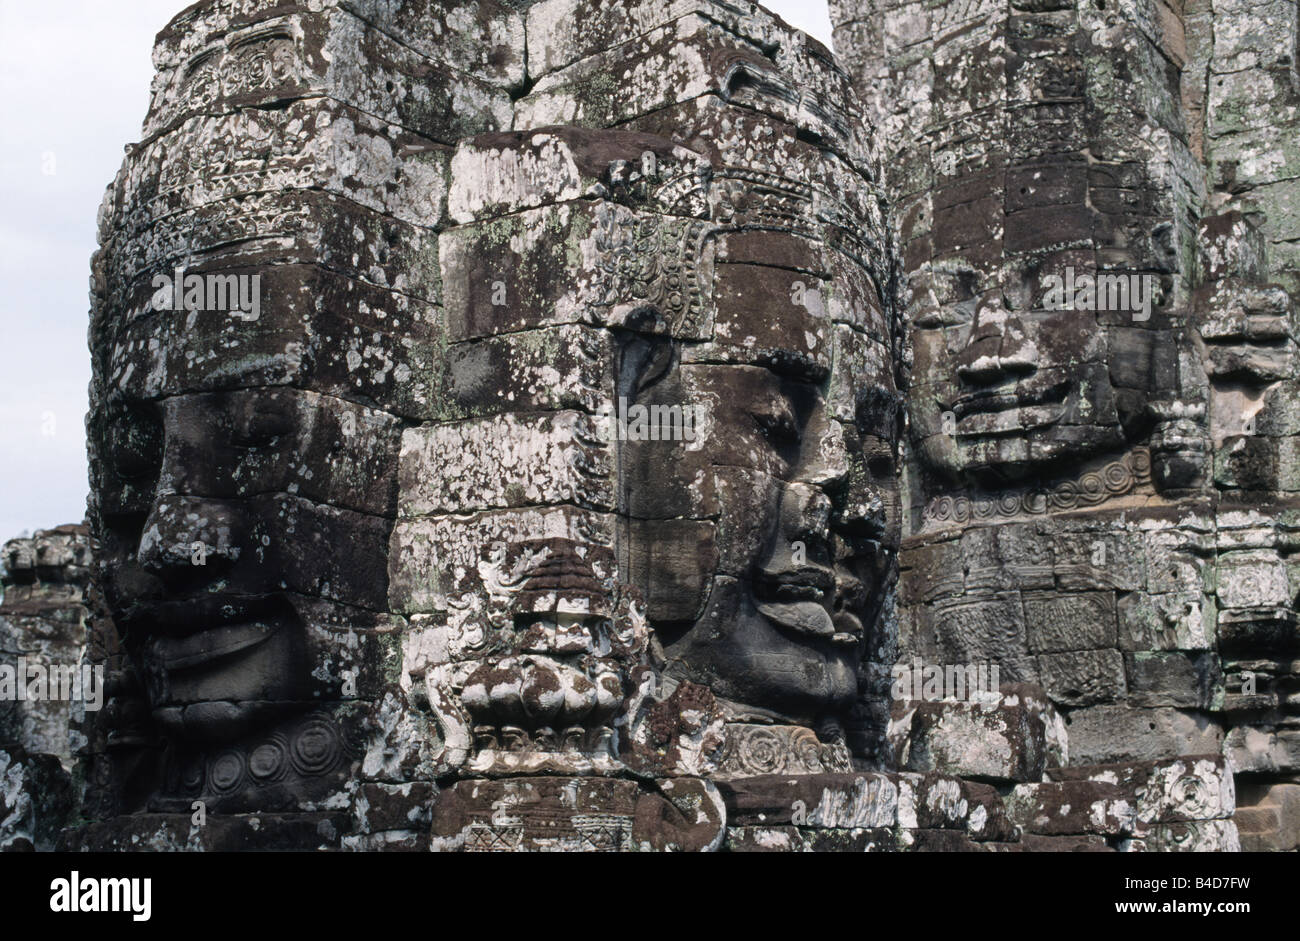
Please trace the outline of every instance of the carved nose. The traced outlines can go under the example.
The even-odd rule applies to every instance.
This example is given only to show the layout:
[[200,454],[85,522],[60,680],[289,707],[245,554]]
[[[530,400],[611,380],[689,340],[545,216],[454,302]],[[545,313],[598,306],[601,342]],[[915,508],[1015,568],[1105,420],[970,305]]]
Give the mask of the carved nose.
[[794,479],[800,483],[813,485],[829,492],[839,489],[847,482],[849,475],[848,449],[845,442],[843,429],[839,422],[831,421],[819,413],[810,421]]
[[832,506],[829,496],[819,487],[798,483],[785,485],[782,495],[780,507],[780,527],[784,542],[801,541],[810,545],[825,539],[828,533]]
[[977,314],[968,346],[957,358],[957,374],[960,380],[969,385],[986,386],[1021,380],[1037,371],[1036,354],[1028,342],[1023,324],[1005,310],[983,307]]
[[167,402],[164,414],[164,439],[156,489],[156,494],[199,494],[213,492],[213,480],[216,472],[212,458],[213,437],[212,432],[213,417],[201,411],[194,397],[179,396]]
[[192,574],[196,571],[214,574],[214,568],[224,568],[237,558],[236,529],[234,515],[229,508],[197,498],[161,493],[156,499],[143,530],[137,555],[138,562],[145,571],[158,575],[177,572]]

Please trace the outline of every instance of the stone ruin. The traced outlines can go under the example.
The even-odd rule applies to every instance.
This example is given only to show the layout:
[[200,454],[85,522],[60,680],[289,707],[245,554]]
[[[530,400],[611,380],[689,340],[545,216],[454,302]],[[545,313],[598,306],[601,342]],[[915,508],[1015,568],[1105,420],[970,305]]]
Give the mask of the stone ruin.
[[2,714],[0,846],[75,849],[1136,851],[1294,849],[1300,841],[1299,464],[1295,310],[1300,237],[1290,131],[1299,94],[1295,0],[1261,21],[1257,10],[1136,1],[832,2],[837,55],[748,0],[470,0],[203,0],[158,34],[150,111],[102,205],[91,287],[90,532],[67,527],[7,546],[1,652],[104,667],[103,708],[56,701]]
[[[86,525],[68,525],[7,541],[0,550],[0,791],[0,851],[53,849],[62,826],[76,809],[74,774],[93,727],[94,708],[103,702],[104,686],[92,684],[83,690],[70,674],[81,674],[96,658],[89,644],[91,537]],[[51,677],[67,692],[83,695],[49,696]]]

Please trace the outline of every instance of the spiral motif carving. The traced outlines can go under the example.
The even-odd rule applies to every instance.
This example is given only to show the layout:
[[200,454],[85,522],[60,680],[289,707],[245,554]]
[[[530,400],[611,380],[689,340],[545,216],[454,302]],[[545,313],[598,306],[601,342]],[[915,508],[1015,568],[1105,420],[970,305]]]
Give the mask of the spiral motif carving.
[[287,743],[282,736],[278,735],[254,748],[249,757],[249,770],[254,778],[263,781],[274,781],[282,779],[286,773],[288,765],[288,750]]
[[304,775],[316,775],[324,773],[334,767],[342,756],[342,747],[337,732],[331,723],[322,718],[313,718],[307,720],[297,731],[290,747],[290,760],[295,770]]
[[245,767],[243,755],[237,751],[231,750],[218,755],[213,761],[209,770],[209,781],[213,791],[220,794],[229,793],[237,789],[244,777]]
[[851,771],[851,762],[846,748],[841,744],[822,743],[812,730],[803,727],[750,725],[735,723],[726,726],[726,742],[718,773],[722,777],[741,777],[774,774],[810,774]]
[[1171,796],[1177,803],[1181,812],[1187,816],[1196,818],[1213,816],[1217,812],[1219,803],[1204,779],[1194,774],[1185,774],[1174,782],[1170,790]]
[[784,766],[784,755],[785,749],[782,742],[774,732],[766,729],[760,729],[746,736],[740,741],[736,757],[742,767],[751,773],[757,775],[780,772]]
[[927,523],[961,523],[1047,514],[1055,510],[1068,510],[1097,505],[1150,482],[1151,457],[1146,449],[1138,449],[1120,460],[1112,462],[1098,470],[1085,473],[1076,479],[1058,481],[1048,486],[973,497],[940,495],[933,498],[926,507],[924,517]]

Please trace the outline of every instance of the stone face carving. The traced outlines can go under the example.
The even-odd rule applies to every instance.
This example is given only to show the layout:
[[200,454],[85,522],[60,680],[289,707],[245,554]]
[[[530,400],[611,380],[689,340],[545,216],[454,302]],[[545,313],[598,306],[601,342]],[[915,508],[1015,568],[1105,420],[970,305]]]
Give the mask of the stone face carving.
[[[1197,231],[1185,221],[1203,205],[1204,183],[1177,111],[1141,109],[1144,132],[1135,136],[1128,122],[1137,88],[1151,101],[1177,101],[1177,77],[1150,64],[1172,41],[1124,13],[1052,8],[997,11],[951,3],[922,13],[905,4],[876,6],[834,4],[842,55],[882,128],[887,188],[894,197],[908,289],[906,303],[913,362],[908,398],[909,444],[898,647],[899,660],[951,666],[996,661],[1004,681],[1039,685],[1069,722],[1072,763],[1136,760],[1221,747],[1223,673],[1216,641],[1214,502],[1209,485],[1208,385],[1192,327]],[[971,774],[988,760],[945,748],[940,770]],[[910,727],[911,734],[967,723],[961,706],[949,721],[937,715]],[[1117,55],[1132,66],[1132,81],[1116,82],[1110,68]]]
[[[1289,422],[1275,418],[1294,381],[1294,270],[1289,211],[1274,169],[1289,164],[1275,134],[1237,116],[1246,85],[1256,81],[1294,93],[1293,74],[1278,85],[1267,49],[1291,62],[1296,36],[1289,14],[1269,25],[1197,3],[1166,17],[1155,3],[1099,7],[1023,6],[994,12],[958,3],[921,11],[906,4],[832,3],[838,50],[884,130],[886,187],[897,200],[915,362],[908,404],[912,443],[901,581],[900,651],[941,663],[994,657],[1012,679],[1039,683],[1068,720],[1070,763],[1140,760],[1226,748],[1251,795],[1266,795],[1266,777],[1287,767],[1282,649],[1293,650],[1297,587],[1285,560],[1291,510]],[[1165,834],[1124,848],[1168,849],[1180,839],[1201,847],[1200,836]],[[928,702],[936,729],[963,720]],[[1062,281],[1072,310],[1060,310]],[[943,767],[964,771],[960,755]]]
[[[1221,138],[1237,133],[1207,76],[1255,68],[1196,11],[833,3],[839,59],[752,2],[542,0],[533,3],[208,0],[190,7],[159,34],[153,96],[143,132],[105,198],[93,268],[91,458],[94,592],[69,589],[89,661],[107,668],[113,693],[79,740],[46,721],[34,749],[0,744],[0,845],[47,847],[74,802],[87,822],[58,837],[65,848],[513,851],[1211,850],[1294,846],[1296,596],[1293,427],[1296,329],[1286,184],[1282,151],[1233,174]],[[60,765],[85,771],[49,808],[30,798]],[[13,562],[2,613],[22,603],[30,569]],[[85,557],[85,534],[59,535]]]
[[[577,93],[578,77],[599,88],[603,59],[585,59],[542,79],[516,105],[515,132],[478,135],[461,142],[451,160],[451,227],[439,239],[450,363],[444,420],[409,430],[403,438],[399,517],[390,554],[393,607],[419,632],[404,666],[423,686],[445,740],[442,761],[465,774],[557,772],[615,774],[652,767],[662,773],[744,772],[764,738],[778,767],[847,770],[859,701],[867,627],[880,628],[897,534],[893,463],[898,414],[887,255],[872,176],[861,154],[843,75],[810,59],[795,37],[758,12],[728,26],[679,11],[627,49],[632,75],[679,56],[683,41],[708,53],[697,81],[707,95],[665,104],[658,84],[602,98]],[[812,117],[789,107],[803,93],[789,70],[820,70],[838,93]],[[760,35],[788,48],[783,72],[757,54]],[[797,131],[830,120],[836,137],[820,146],[799,141]],[[562,113],[581,127],[542,126]]]
[[[121,697],[142,700],[150,716],[104,754],[118,791],[109,807],[188,813],[194,799],[217,811],[316,812],[352,778],[365,747],[366,713],[386,684],[384,665],[401,646],[398,624],[388,613],[387,552],[397,506],[397,468],[403,425],[435,408],[437,346],[441,329],[436,232],[446,212],[445,170],[451,142],[507,120],[509,84],[521,78],[518,17],[490,4],[466,9],[453,43],[419,45],[411,22],[396,14],[377,29],[366,4],[289,7],[258,3],[208,3],[187,10],[159,36],[155,94],[142,143],[132,149],[102,208],[92,327],[95,366],[90,441],[95,480],[91,514],[101,546],[97,561],[108,614],[128,656]],[[238,307],[213,296],[213,279],[242,298]],[[400,89],[431,74],[439,77],[413,98]],[[159,290],[159,270],[178,282]]]

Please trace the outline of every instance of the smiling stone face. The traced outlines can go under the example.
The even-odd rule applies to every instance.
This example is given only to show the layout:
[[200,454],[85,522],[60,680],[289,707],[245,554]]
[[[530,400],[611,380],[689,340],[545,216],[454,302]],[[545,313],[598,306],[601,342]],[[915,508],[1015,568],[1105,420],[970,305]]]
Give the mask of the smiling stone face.
[[[733,325],[747,336],[785,322],[790,336],[806,338],[799,347],[756,356],[749,364],[733,347],[726,362],[715,362],[713,343],[681,348],[678,363],[634,396],[648,407],[696,406],[708,416],[696,442],[630,441],[624,446],[622,492],[627,519],[627,556],[633,580],[647,598],[648,614],[663,647],[669,676],[707,685],[739,715],[764,716],[811,725],[824,717],[838,724],[857,697],[865,627],[877,613],[890,548],[890,520],[897,520],[890,430],[869,425],[829,400],[835,386],[817,347],[842,341],[817,301],[797,307],[777,283],[799,281],[797,274],[750,262],[720,262],[715,297],[718,322]],[[794,251],[793,239],[765,232],[764,249]],[[855,375],[860,389],[888,385],[888,376]],[[737,284],[767,285],[728,295]]]
[[[383,664],[398,633],[388,606],[388,547],[397,505],[397,468],[402,426],[434,414],[440,377],[437,231],[446,218],[445,164],[457,137],[498,127],[523,61],[512,51],[522,29],[517,15],[487,4],[460,18],[456,42],[427,42],[426,29],[446,29],[436,13],[412,17],[411,7],[386,9],[382,29],[335,5],[261,7],[234,18],[221,3],[203,3],[186,10],[158,35],[155,94],[142,143],[131,147],[102,207],[93,287],[91,416],[87,421],[100,587],[124,654],[117,712],[134,718],[111,732],[104,747],[120,809],[184,810],[197,798],[214,811],[298,811],[315,808],[354,774],[361,719],[386,683]],[[437,72],[437,87],[424,83],[426,110],[415,115],[404,105],[406,82]],[[185,288],[174,296],[158,284],[178,273]],[[448,107],[461,92],[474,98],[475,108]]]
[[[580,700],[591,683],[633,706],[642,669],[653,666],[671,686],[687,682],[708,688],[730,720],[823,727],[840,741],[863,691],[862,661],[885,600],[899,534],[895,460],[899,413],[887,324],[868,265],[846,241],[830,248],[812,206],[824,197],[815,178],[776,177],[758,184],[741,169],[660,136],[629,131],[547,128],[466,140],[451,161],[460,224],[443,236],[442,269],[450,337],[448,394],[467,418],[411,428],[403,435],[398,518],[390,553],[393,609],[409,617],[420,638],[406,669],[423,678],[449,743],[446,760],[480,772],[551,769],[578,772],[615,767],[613,712],[546,706],[555,695]],[[527,194],[522,208],[499,194]]]
[[[97,405],[88,427],[96,487],[92,510],[100,545],[101,587],[155,734],[172,745],[147,788],[149,806],[166,810],[199,799],[230,809],[292,809],[328,794],[346,778],[359,730],[342,719],[341,704],[373,697],[381,681],[376,665],[393,626],[387,614],[386,553],[396,502],[400,419],[385,386],[392,367],[338,372],[329,357],[304,355],[314,341],[345,345],[349,331],[325,299],[333,290],[369,293],[365,308],[377,323],[400,324],[413,304],[306,265],[296,270],[268,269],[262,280],[262,312],[255,322],[218,310],[171,311],[119,300],[96,325],[102,338]],[[364,359],[406,353],[376,328],[362,347]]]
[[[687,485],[677,492],[667,486],[656,498],[629,480],[628,509],[636,517],[630,554],[641,563],[641,582],[649,600],[649,612],[670,663],[669,673],[707,684],[719,695],[749,708],[811,723],[819,714],[846,710],[855,698],[863,635],[856,604],[847,606],[853,559],[844,557],[842,579],[838,579],[831,519],[848,478],[849,465],[841,428],[827,418],[819,384],[805,378],[785,376],[764,367],[729,365],[684,366],[683,384],[718,403],[700,447],[674,460],[657,459],[653,441],[631,449],[632,463],[646,475],[664,472]],[[692,525],[681,517],[642,518],[638,512],[669,513],[695,480],[713,499],[717,518]],[[685,583],[675,577],[685,536],[695,557],[717,561]]]
[[[451,158],[450,211],[456,224],[439,238],[447,330],[448,394],[463,419],[411,428],[404,434],[398,516],[390,554],[392,610],[409,617],[420,638],[405,667],[422,680],[450,743],[444,758],[476,772],[609,768],[612,756],[598,748],[608,716],[596,708],[566,731],[552,722],[577,713],[546,705],[579,673],[608,678],[635,713],[647,669],[664,682],[654,695],[704,687],[729,723],[818,729],[836,743],[864,735],[857,712],[870,694],[862,665],[872,643],[888,646],[881,623],[899,535],[895,458],[900,424],[896,370],[899,347],[881,206],[847,80],[823,54],[760,11],[729,25],[691,14],[648,33],[614,56],[574,36],[566,39],[565,67],[543,78],[516,106],[516,131],[463,140]],[[687,62],[699,73],[688,91],[665,87],[656,77]],[[562,578],[547,609],[536,608],[534,578]],[[821,91],[817,107],[801,105],[809,86]],[[752,39],[770,37],[767,55]]]
[[[395,494],[396,422],[391,415],[303,389],[256,387],[175,395],[157,404],[122,399],[98,432],[105,559],[110,575],[105,589],[129,648],[141,666],[156,720],[186,738],[229,740],[271,718],[337,695],[341,663],[327,675],[321,668],[336,658],[337,632],[350,623],[374,622],[384,603],[384,551]],[[347,558],[329,549],[342,544],[352,548]]]
[[910,411],[922,458],[937,469],[951,473],[1017,477],[1065,460],[1080,459],[1121,448],[1127,440],[1120,413],[1125,404],[1117,393],[1112,368],[1128,372],[1117,345],[1123,340],[1088,310],[1008,310],[1000,301],[984,296],[933,309],[912,321],[915,354],[914,391]]

